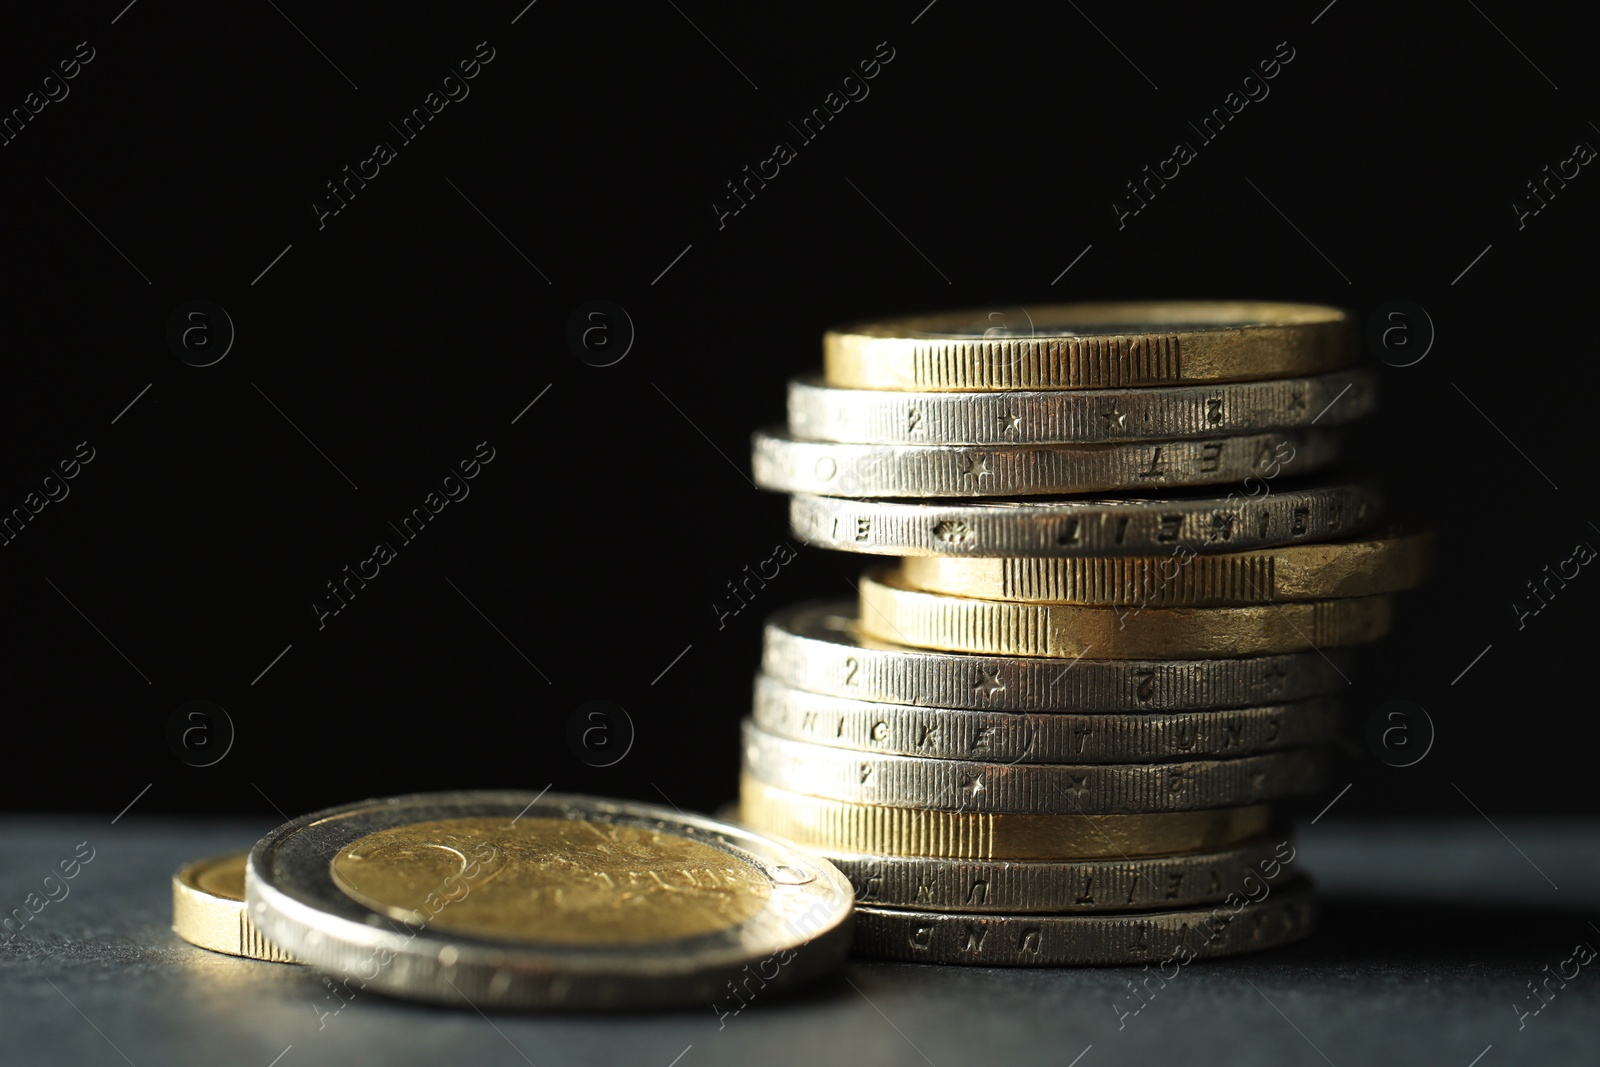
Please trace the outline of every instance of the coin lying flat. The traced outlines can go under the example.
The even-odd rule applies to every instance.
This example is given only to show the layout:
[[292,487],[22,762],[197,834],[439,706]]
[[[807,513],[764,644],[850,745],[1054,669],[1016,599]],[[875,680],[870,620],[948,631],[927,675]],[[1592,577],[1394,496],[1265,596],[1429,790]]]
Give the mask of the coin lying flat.
[[1431,532],[1405,532],[1374,538],[1280,546],[1224,554],[1054,558],[969,558],[907,557],[899,570],[907,586],[921,591],[974,598],[1097,605],[1202,606],[1236,606],[1271,602],[1368,596],[1414,588],[1426,579],[1432,568],[1434,541]]
[[185,865],[173,874],[173,931],[187,942],[208,950],[270,962],[294,962],[292,957],[265,939],[247,914],[245,902],[245,872],[248,853],[242,851],[212,857]]
[[1321,427],[1226,437],[1098,444],[1007,444],[973,447],[924,444],[855,444],[799,440],[778,427],[760,431],[752,437],[752,476],[757,485],[770,490],[850,497],[980,498],[1028,496],[1107,491],[1149,491],[1162,487],[1241,484],[1247,478],[1258,480],[1291,460],[1295,474],[1311,474],[1339,459],[1343,431]]
[[788,385],[788,431],[796,438],[819,441],[889,444],[979,445],[1213,438],[1315,425],[1336,426],[1365,416],[1374,408],[1375,376],[1364,369],[1309,377],[1156,389],[1008,391],[958,394],[833,388],[816,377],[795,378]]
[[925,707],[1024,712],[1143,712],[1244,707],[1304,700],[1342,689],[1352,665],[1349,652],[1334,649],[1268,656],[1188,660],[1144,660],[1074,659],[1070,665],[1036,657],[986,656],[915,649],[861,635],[854,602],[807,603],[777,612],[767,620],[764,636],[763,672],[788,686],[828,696]]
[[1270,805],[1137,815],[1044,815],[941,811],[923,807],[894,807],[843,802],[782,789],[743,774],[740,789],[740,821],[759,832],[774,834],[813,849],[871,854],[952,859],[1001,860],[1123,859],[1226,848],[1266,833],[1272,823]]
[[1310,883],[1302,878],[1270,891],[1259,903],[1224,904],[1127,914],[1016,915],[958,914],[862,906],[857,909],[855,949],[860,954],[904,961],[999,966],[1125,965],[1159,961],[1176,968],[1196,958],[1215,958],[1273,948],[1299,940],[1314,931],[1317,914]]
[[946,391],[1009,389],[1092,389],[1277,378],[1329,372],[1353,365],[1359,356],[1351,314],[1336,308],[1299,304],[1217,301],[1143,301],[1069,304],[999,310],[961,311],[837,327],[824,335],[824,369],[829,385],[853,388]]
[[1230,893],[1244,892],[1281,870],[1289,843],[1260,839],[1229,849],[1133,860],[983,861],[864,855],[819,849],[822,854],[853,881],[858,906],[956,912],[1050,914],[1109,912],[1184,907],[1222,900]]
[[747,719],[744,725],[744,773],[781,789],[850,803],[959,812],[1078,815],[1162,813],[1250,805],[1315,791],[1325,783],[1327,759],[1320,748],[1302,748],[1262,755],[1148,764],[1090,764],[998,763],[856,752],[785,739],[762,731]]
[[756,681],[752,713],[754,724],[775,737],[837,749],[936,759],[980,760],[1002,763],[1136,763],[1245,755],[1324,743],[1333,737],[1338,727],[1338,704],[1328,698],[1254,707],[1144,714],[1039,713],[928,708],[826,696],[789,687],[763,674]]
[[1378,518],[1381,501],[1375,488],[1365,483],[1289,487],[1257,478],[1242,489],[1215,495],[1176,494],[1159,499],[1119,498],[1095,499],[1069,498],[1017,501],[983,500],[943,503],[853,499],[796,493],[791,497],[790,520],[794,534],[812,545],[845,551],[899,556],[1042,557],[1097,555],[1173,555],[1176,559],[1193,553],[1228,552],[1273,545],[1332,540],[1363,532]]
[[511,792],[468,792],[394,797],[333,808],[294,820],[262,838],[250,854],[246,885],[251,917],[268,936],[300,959],[391,994],[455,1005],[525,1008],[603,1008],[708,1003],[752,965],[774,987],[796,984],[837,965],[848,949],[852,892],[847,879],[826,862],[734,826],[647,805],[578,796]]
[[1392,622],[1392,597],[1380,596],[1235,607],[1131,609],[1067,604],[977,600],[909,590],[897,571],[878,566],[864,571],[859,584],[862,631],[875,638],[928,648],[1002,655],[1065,657],[1097,655],[1109,658],[1176,658],[1283,653],[1367,643],[1386,635]]

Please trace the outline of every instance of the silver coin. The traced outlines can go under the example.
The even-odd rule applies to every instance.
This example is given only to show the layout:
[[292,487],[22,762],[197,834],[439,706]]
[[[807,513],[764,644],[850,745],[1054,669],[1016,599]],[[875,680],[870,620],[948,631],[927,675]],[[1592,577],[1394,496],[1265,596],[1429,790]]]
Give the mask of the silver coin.
[[1159,712],[1280,704],[1328,694],[1347,687],[1353,657],[1345,650],[1252,657],[1178,661],[1047,660],[918,650],[859,637],[854,601],[798,605],[776,613],[765,623],[763,673],[786,685],[818,694],[875,702],[956,709],[1025,712]]
[[840,749],[937,759],[960,759],[1012,763],[1129,763],[1227,757],[1301,747],[1329,741],[1338,727],[1338,704],[1326,699],[1254,707],[1168,713],[1126,714],[1035,713],[927,708],[826,696],[794,688],[764,674],[756,678],[752,717],[757,727],[777,737]]
[[1295,854],[1287,842],[1259,840],[1238,847],[1215,851],[1135,859],[1039,861],[984,861],[866,855],[816,850],[848,876],[855,887],[857,905],[994,914],[1039,913],[1094,913],[1192,906],[1222,900],[1230,893],[1243,893],[1278,875]]
[[[1301,939],[1315,930],[1317,912],[1310,883],[1302,878],[1269,887],[1256,904],[1243,897],[1201,907],[1118,914],[1020,915],[960,914],[858,906],[854,949],[859,954],[903,961],[998,966],[1126,965],[1160,961],[1155,973],[1164,981],[1173,979],[1190,960],[1227,956],[1277,947]],[[1144,1002],[1128,997],[1130,1011]]]
[[1072,390],[1022,390],[955,394],[828,387],[819,375],[793,379],[788,386],[788,430],[793,436],[807,440],[887,444],[973,445],[1158,440],[1228,436],[1313,425],[1334,426],[1363,417],[1374,408],[1376,375],[1364,369],[1308,377],[1144,389]]
[[795,793],[849,803],[925,810],[988,813],[1090,815],[1163,813],[1250,805],[1316,791],[1325,783],[1327,759],[1321,748],[1303,748],[1227,759],[1138,764],[1071,764],[1001,763],[864,753],[789,740],[763,731],[746,718],[743,728],[743,772],[766,784]]
[[1180,563],[1191,553],[1233,551],[1264,546],[1335,539],[1371,528],[1380,519],[1381,499],[1375,487],[1365,483],[1283,488],[1256,478],[1240,490],[1217,496],[1176,495],[1161,499],[1058,499],[1031,501],[989,500],[934,504],[891,500],[859,500],[801,494],[791,496],[790,519],[793,533],[811,545],[867,554],[998,557],[1171,554]]
[[1310,428],[1227,437],[1099,444],[1009,444],[975,447],[916,444],[853,444],[799,440],[778,429],[761,430],[752,437],[752,477],[760,487],[778,491],[853,497],[987,498],[1109,491],[1145,491],[1165,487],[1239,484],[1247,478],[1259,480],[1291,464],[1296,475],[1315,473],[1339,459],[1343,437],[1339,429]]
[[469,792],[393,797],[337,807],[295,819],[261,838],[250,854],[246,884],[248,913],[269,940],[303,961],[346,977],[349,993],[365,988],[457,1006],[524,1008],[588,1008],[710,1004],[755,974],[760,988],[794,985],[836,966],[848,950],[852,889],[843,875],[823,860],[734,826],[647,805],[579,796],[512,792]]

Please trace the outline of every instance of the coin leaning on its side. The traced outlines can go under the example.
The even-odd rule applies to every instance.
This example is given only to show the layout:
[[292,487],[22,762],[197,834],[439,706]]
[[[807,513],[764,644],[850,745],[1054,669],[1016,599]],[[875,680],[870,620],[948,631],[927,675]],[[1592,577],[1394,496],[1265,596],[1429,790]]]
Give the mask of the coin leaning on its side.
[[859,906],[854,949],[860,954],[904,961],[999,966],[1125,965],[1159,961],[1179,967],[1193,959],[1221,957],[1277,947],[1303,938],[1315,929],[1317,911],[1309,881],[1302,878],[1272,890],[1257,903],[1225,904],[1125,914],[1019,915],[959,914]]
[[752,476],[757,485],[770,490],[859,498],[993,498],[1107,491],[1149,491],[1169,487],[1230,485],[1263,478],[1291,462],[1296,475],[1316,473],[1339,459],[1343,437],[1340,429],[1311,428],[1215,438],[1093,444],[1007,444],[975,447],[919,444],[856,444],[798,440],[779,428],[768,428],[752,436]]
[[797,493],[791,496],[790,519],[793,534],[812,545],[844,551],[901,556],[999,557],[1169,554],[1177,558],[1197,553],[1228,552],[1273,545],[1332,540],[1362,532],[1378,519],[1381,495],[1368,483],[1332,484],[1279,488],[1277,482],[1255,479],[1224,495],[1176,495],[1160,499],[1118,498],[1096,499],[1060,498],[1017,501],[985,500],[933,503],[853,499]]
[[269,938],[302,960],[386,993],[447,1004],[517,1008],[625,1008],[710,1002],[752,965],[771,987],[797,984],[836,965],[848,949],[852,891],[843,875],[824,861],[740,828],[652,806],[577,796],[512,792],[466,792],[405,796],[361,802],[303,816],[266,835],[250,853],[246,887],[251,917]]
[[829,387],[818,377],[793,378],[788,387],[788,431],[798,439],[876,444],[989,445],[1214,438],[1315,425],[1336,426],[1368,415],[1375,404],[1375,375],[1364,369],[1317,376],[1198,386],[1087,391],[1049,390],[966,393],[937,393]]
[[1339,649],[1265,656],[1183,660],[1127,660],[1075,659],[1068,663],[1038,657],[992,656],[925,650],[875,640],[860,633],[855,602],[801,604],[772,614],[765,625],[762,671],[783,684],[818,694],[877,702],[957,709],[1038,712],[1144,712],[1243,707],[1297,701],[1338,691],[1347,685],[1352,655]]
[[824,334],[824,369],[829,384],[842,387],[934,391],[1009,389],[1089,389],[1182,384],[1186,382],[1254,380],[1322,373],[1352,366],[1358,356],[1353,318],[1344,310],[1316,305],[1231,301],[1140,301],[1052,305],[1029,309],[959,311],[841,326]]
[[826,696],[795,689],[763,674],[756,679],[752,713],[754,724],[773,736],[834,749],[938,759],[982,760],[1003,763],[1132,763],[1239,756],[1326,743],[1338,727],[1338,703],[1325,699],[1251,707],[1174,712],[1086,714],[1067,712],[1039,713],[929,708]]

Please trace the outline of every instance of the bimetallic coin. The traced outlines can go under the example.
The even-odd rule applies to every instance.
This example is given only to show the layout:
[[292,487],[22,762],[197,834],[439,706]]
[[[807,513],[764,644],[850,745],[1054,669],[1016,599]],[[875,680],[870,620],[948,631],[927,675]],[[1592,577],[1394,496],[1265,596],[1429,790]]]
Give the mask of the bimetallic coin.
[[1271,602],[1356,597],[1394,592],[1419,586],[1431,573],[1435,543],[1431,532],[1412,532],[1347,541],[1302,544],[1210,555],[984,559],[976,558],[907,557],[899,572],[906,585],[919,591],[984,599],[1125,606],[1236,606]]
[[1069,815],[1148,814],[1250,805],[1316,791],[1325,783],[1327,759],[1323,749],[1307,748],[1225,759],[1141,764],[998,763],[856,752],[785,739],[762,731],[747,719],[744,725],[744,774],[787,791],[850,803],[939,811]]
[[849,497],[964,498],[1009,497],[1107,491],[1148,491],[1162,487],[1241,484],[1247,478],[1258,482],[1291,462],[1296,475],[1315,473],[1339,459],[1342,430],[1312,428],[1211,439],[1099,444],[998,445],[977,447],[912,444],[852,444],[796,440],[777,428],[759,432],[752,437],[752,472],[755,483],[770,490]]
[[1031,501],[987,500],[936,504],[793,494],[789,514],[794,534],[810,544],[846,551],[899,556],[1042,557],[1097,555],[1175,555],[1235,551],[1273,545],[1332,540],[1363,532],[1379,519],[1381,501],[1376,489],[1366,484],[1333,484],[1289,489],[1269,480],[1250,479],[1238,490],[1215,496],[1175,495],[1159,499],[1054,499]]
[[861,636],[854,602],[803,604],[771,615],[764,633],[763,673],[788,686],[828,696],[938,708],[1035,712],[1147,712],[1242,707],[1299,701],[1344,689],[1353,664],[1350,653],[1336,649],[1270,656],[1190,660],[1136,660],[1076,659],[1067,664],[1042,658],[985,656],[914,649]]
[[860,583],[860,627],[869,636],[913,646],[996,655],[1127,658],[1193,658],[1284,653],[1368,643],[1390,631],[1393,598],[1382,596],[1235,607],[1143,609],[980,600],[920,592],[907,588],[896,571],[877,565],[863,573]]
[[[1299,940],[1315,930],[1317,911],[1310,883],[1302,878],[1269,889],[1257,904],[1244,897],[1205,906],[1126,914],[1019,915],[959,914],[866,906],[858,907],[854,950],[860,954],[902,961],[997,966],[1126,965],[1161,961],[1156,973],[1167,980],[1177,977],[1181,966],[1195,959],[1208,959],[1269,949]],[[1130,1013],[1145,1001],[1129,997]]]
[[1216,710],[1138,714],[1031,713],[927,708],[826,696],[793,688],[763,674],[756,679],[752,719],[766,733],[791,740],[840,749],[937,759],[959,759],[1009,763],[1133,763],[1246,755],[1324,743],[1334,736],[1338,723],[1338,703],[1325,699],[1286,704]]
[[955,394],[829,387],[818,377],[795,378],[788,385],[788,431],[797,439],[878,444],[982,445],[1157,440],[1227,436],[1316,425],[1337,426],[1369,414],[1374,406],[1376,376],[1367,370],[1351,370],[1313,377],[1155,389],[1011,391]]
[[1270,805],[1135,815],[1067,815],[1001,814],[850,803],[789,791],[743,774],[740,787],[741,822],[758,832],[773,834],[815,850],[948,859],[1005,860],[1124,859],[1223,849],[1267,833],[1273,819]]
[[173,875],[173,931],[187,942],[208,950],[270,962],[294,962],[292,957],[265,939],[247,915],[245,900],[245,869],[249,852],[242,851],[217,856],[187,864]]
[[395,797],[334,808],[293,820],[261,839],[250,854],[246,885],[251,917],[269,938],[301,959],[387,993],[460,1006],[599,1008],[710,1003],[753,966],[769,987],[790,986],[836,966],[848,949],[852,891],[846,878],[824,861],[733,826],[646,805],[548,793],[470,792]]
[[1329,372],[1352,366],[1358,359],[1357,335],[1350,313],[1336,308],[1297,304],[1214,301],[1147,301],[1056,305],[1025,309],[963,311],[843,326],[825,333],[824,368],[828,384],[839,387],[933,391],[1016,389],[1094,389],[1279,378]]
[[977,913],[1090,913],[1182,907],[1221,900],[1230,893],[1246,892],[1279,874],[1295,853],[1286,841],[1276,844],[1264,838],[1231,849],[1133,860],[975,861],[866,855],[820,850],[825,857],[852,880],[858,906]]

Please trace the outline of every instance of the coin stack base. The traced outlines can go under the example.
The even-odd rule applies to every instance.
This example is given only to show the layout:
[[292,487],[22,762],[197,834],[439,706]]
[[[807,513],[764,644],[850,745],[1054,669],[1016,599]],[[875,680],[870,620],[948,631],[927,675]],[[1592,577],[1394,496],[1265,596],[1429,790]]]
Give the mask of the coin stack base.
[[856,892],[855,952],[896,960],[995,966],[1170,964],[1269,949],[1306,937],[1316,926],[1316,900],[1274,804],[1321,790],[1353,647],[1381,638],[1392,626],[1393,596],[1425,578],[1433,550],[1429,533],[1385,525],[1377,488],[1337,474],[1347,426],[1373,410],[1374,376],[1358,368],[1349,314],[1329,307],[1235,302],[1077,304],[1030,310],[1023,328],[991,313],[958,313],[840,328],[824,337],[824,374],[790,382],[787,426],[757,432],[751,447],[756,482],[791,495],[792,531],[809,544],[894,559],[866,568],[854,603],[801,605],[770,618],[744,739],[739,818],[819,853],[848,877]]

